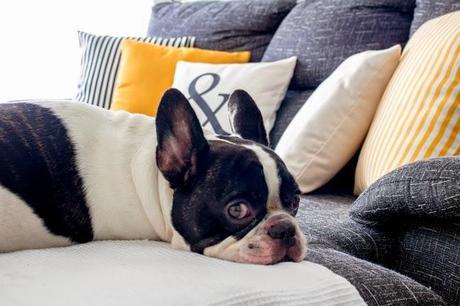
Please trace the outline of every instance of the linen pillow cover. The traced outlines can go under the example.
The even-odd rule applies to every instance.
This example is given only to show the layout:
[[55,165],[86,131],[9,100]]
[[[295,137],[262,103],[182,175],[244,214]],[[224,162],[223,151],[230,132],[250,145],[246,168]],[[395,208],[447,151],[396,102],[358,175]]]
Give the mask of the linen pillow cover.
[[280,140],[275,150],[285,163],[297,182],[302,192],[310,192],[328,182],[351,158],[358,149],[365,136],[386,86],[398,64],[402,47],[398,45],[388,49],[375,51],[366,51],[352,56],[345,60],[316,90],[302,107],[287,128]]
[[155,116],[160,99],[166,89],[170,88],[173,82],[176,65],[177,61],[184,60],[194,62],[217,63],[245,63],[249,61],[250,56],[250,52],[229,52],[215,51],[192,48],[181,48],[167,47],[150,44],[133,40],[124,40],[122,43],[122,56],[117,80],[114,92],[114,97],[111,110],[124,110],[135,113],[140,113],[152,116]]
[[378,109],[360,154],[355,174],[354,194],[359,194],[379,178],[400,166],[416,161],[435,157],[460,155],[460,37],[460,10],[429,21],[420,27],[414,34],[408,43],[402,55],[400,64],[394,74],[386,90]]
[[279,106],[285,95],[296,64],[296,56],[286,59],[270,63],[224,64],[208,64],[181,62],[177,64],[174,81],[172,86],[182,91],[190,101],[203,127],[209,128],[217,133],[231,132],[228,116],[227,100],[236,89],[244,89],[252,96],[262,114],[265,128],[268,134],[273,126]]
[[[78,34],[80,47],[82,52],[81,63],[81,72],[76,94],[75,100],[87,103],[109,109],[111,105],[112,97],[121,56],[121,51],[120,44],[127,37],[99,36],[79,31]],[[167,46],[180,47],[193,47],[195,42],[195,37],[189,37],[168,38],[152,37],[129,37],[130,39]]]

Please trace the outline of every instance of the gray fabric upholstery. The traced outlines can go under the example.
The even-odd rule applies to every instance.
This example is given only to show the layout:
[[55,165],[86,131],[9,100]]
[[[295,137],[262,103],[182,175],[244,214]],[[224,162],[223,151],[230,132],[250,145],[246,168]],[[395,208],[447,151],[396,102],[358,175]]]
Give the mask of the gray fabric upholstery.
[[411,220],[454,220],[460,223],[460,157],[445,157],[416,162],[397,169],[384,176],[369,187],[356,201],[351,210],[351,215],[354,220],[366,224],[392,227],[406,224]]
[[426,223],[410,226],[403,231],[398,238],[398,243],[395,251],[391,268],[410,277],[440,294],[449,305],[460,305],[460,222],[446,222],[428,224]]
[[278,111],[275,124],[271,131],[270,136],[270,145],[274,148],[283,134],[285,130],[296,114],[313,92],[315,90],[311,90],[299,91],[289,90]]
[[456,10],[460,10],[460,0],[416,0],[416,6],[414,11],[414,15],[410,31],[410,35],[413,35],[418,28],[424,23],[429,20]]
[[[299,3],[284,19],[269,45],[263,57],[263,61],[272,61],[294,55],[298,56],[298,61],[293,79],[290,88],[301,89],[316,87],[346,58],[356,53],[367,50],[388,48],[396,44],[404,44],[408,38],[415,0],[310,0]],[[196,35],[191,32],[186,35]]]
[[309,244],[334,249],[357,257],[375,262],[385,262],[388,255],[391,251],[393,240],[392,234],[383,233],[351,220],[349,216],[349,210],[356,197],[350,196],[324,195],[306,195],[302,196],[297,216],[297,219],[302,230],[306,236]]
[[354,182],[355,171],[359,155],[359,150],[342,169],[329,181],[324,185],[317,189],[311,192],[311,194],[328,194],[337,195],[344,194],[349,195],[353,194]]
[[181,3],[177,2],[169,3],[159,3],[152,8],[152,14],[148,29],[148,36],[170,37],[196,36],[196,48],[231,51],[251,51],[251,61],[259,61],[278,26],[295,4],[296,0],[244,0],[227,2],[217,1]]
[[373,263],[352,256],[333,249],[315,246],[311,246],[307,254],[306,260],[323,265],[344,278],[354,285],[367,304],[371,306],[396,305],[446,305],[441,297],[433,291],[410,278]]

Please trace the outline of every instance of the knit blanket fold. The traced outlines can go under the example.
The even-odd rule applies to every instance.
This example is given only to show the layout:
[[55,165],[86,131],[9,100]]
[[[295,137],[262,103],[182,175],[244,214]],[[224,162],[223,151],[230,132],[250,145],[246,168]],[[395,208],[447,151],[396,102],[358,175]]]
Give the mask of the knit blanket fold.
[[460,222],[460,156],[454,157],[433,158],[428,160],[415,162],[399,168],[389,173],[378,180],[359,196],[352,206],[349,217],[360,223],[372,226],[386,227],[405,226],[411,223],[423,224],[428,221]]

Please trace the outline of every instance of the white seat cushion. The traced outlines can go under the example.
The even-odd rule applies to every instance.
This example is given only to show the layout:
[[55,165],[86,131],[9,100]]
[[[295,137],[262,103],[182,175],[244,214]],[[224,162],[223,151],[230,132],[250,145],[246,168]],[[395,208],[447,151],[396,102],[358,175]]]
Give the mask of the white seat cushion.
[[234,263],[211,258],[192,253],[173,250],[168,244],[148,241],[106,241],[78,245],[64,248],[22,251],[13,253],[0,254],[0,305],[130,305],[318,305],[365,305],[357,291],[349,282],[322,266],[305,261],[301,263],[283,263],[271,266],[262,266]]

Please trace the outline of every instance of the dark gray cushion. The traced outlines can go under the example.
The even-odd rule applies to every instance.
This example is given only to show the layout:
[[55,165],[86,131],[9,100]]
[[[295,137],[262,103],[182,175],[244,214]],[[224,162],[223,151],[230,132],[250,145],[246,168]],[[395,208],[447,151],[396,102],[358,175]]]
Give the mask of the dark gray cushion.
[[[438,223],[414,225],[408,227],[401,233],[398,239],[398,246],[394,254],[394,262],[392,268],[431,288],[442,296],[449,305],[460,305],[460,223],[451,222],[449,223]],[[460,202],[456,202],[458,206]]]
[[440,0],[436,1],[432,0],[416,0],[416,7],[414,11],[414,15],[413,20],[410,31],[410,36],[424,23],[429,20],[434,18],[448,13],[453,11],[460,10],[460,0]]
[[189,36],[196,36],[196,48],[231,51],[251,51],[253,61],[259,61],[272,37],[282,20],[295,4],[296,0],[242,0],[226,2],[218,1],[181,3],[176,2],[170,3],[159,3],[152,8],[152,14],[148,29],[148,36],[170,37]]
[[[275,34],[264,55],[263,61],[272,61],[295,55],[299,58],[293,79],[291,83],[291,88],[301,89],[316,87],[346,58],[356,53],[367,50],[388,48],[396,44],[403,44],[407,41],[413,13],[414,0],[309,0],[300,3],[288,14]],[[186,33],[186,35],[197,35],[194,33]],[[157,33],[158,36],[164,33]]]
[[355,286],[361,296],[367,304],[372,306],[395,305],[446,305],[441,297],[433,291],[408,277],[383,267],[330,248],[315,246],[311,246],[307,254],[306,260],[320,264],[328,268],[335,273],[342,276]]
[[460,157],[445,157],[416,162],[397,169],[382,177],[369,187],[355,202],[350,212],[353,219],[364,224],[391,227],[407,225],[408,223],[423,220],[440,220],[460,222]]

